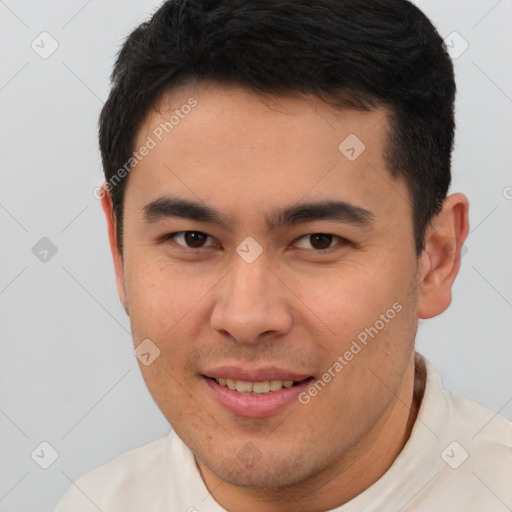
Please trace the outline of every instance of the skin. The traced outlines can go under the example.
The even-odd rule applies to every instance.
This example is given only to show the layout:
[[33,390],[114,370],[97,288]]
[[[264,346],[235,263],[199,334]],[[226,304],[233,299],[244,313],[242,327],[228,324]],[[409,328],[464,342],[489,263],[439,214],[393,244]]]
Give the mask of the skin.
[[[380,108],[368,113],[332,107],[313,96],[263,96],[239,87],[198,84],[167,93],[140,127],[135,145],[138,149],[171,112],[194,97],[198,104],[130,173],[125,194],[123,254],[116,244],[116,224],[108,192],[101,199],[107,220],[120,299],[129,313],[135,346],[148,338],[160,349],[160,355],[150,366],[139,365],[149,390],[172,427],[194,453],[204,482],[217,502],[230,511],[324,511],[346,503],[378,480],[397,457],[410,435],[420,403],[414,392],[414,342],[419,318],[430,318],[443,312],[451,303],[451,287],[460,266],[460,249],[468,233],[468,200],[461,194],[450,195],[426,234],[425,249],[419,258],[415,254],[410,194],[404,181],[392,177],[383,158],[387,119],[386,112]],[[248,418],[235,415],[213,399],[201,374],[215,366],[228,365],[253,368],[272,365],[319,379],[365,328],[371,326],[397,302],[403,308],[306,406],[295,401],[268,418]],[[324,199],[344,200],[372,212],[372,222],[364,226],[324,219],[267,230],[265,215],[274,210],[300,202]],[[145,219],[143,209],[148,203],[167,195],[197,201],[219,210],[228,220],[227,226],[181,218]],[[355,161],[349,161],[337,148],[351,132],[364,142],[366,149]],[[202,246],[188,247],[184,237],[160,241],[165,234],[195,230],[209,235]],[[250,265],[235,250],[250,235],[264,250]],[[322,253],[309,235],[317,233],[335,235]],[[259,460],[249,465],[237,456],[241,450],[250,451]]]

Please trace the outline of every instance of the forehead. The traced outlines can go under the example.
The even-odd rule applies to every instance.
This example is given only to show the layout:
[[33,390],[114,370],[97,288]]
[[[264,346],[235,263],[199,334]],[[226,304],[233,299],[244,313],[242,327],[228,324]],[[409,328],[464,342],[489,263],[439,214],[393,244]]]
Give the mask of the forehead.
[[[135,150],[148,146],[152,147],[130,175],[127,192],[135,193],[141,202],[148,202],[165,193],[202,201],[221,208],[230,208],[236,213],[244,212],[249,215],[263,212],[266,207],[296,202],[306,197],[310,200],[336,197],[385,214],[397,207],[397,199],[407,203],[408,191],[405,184],[391,176],[384,158],[388,127],[387,112],[381,107],[368,112],[336,108],[312,95],[261,95],[244,88],[206,83],[182,87],[164,95],[154,109],[149,112],[136,137]],[[408,211],[409,204],[401,205],[403,213]]]
[[[174,137],[177,143],[174,149],[178,150],[179,143],[188,142],[195,144],[198,151],[203,154],[225,150],[223,157],[230,157],[235,161],[243,157],[245,151],[258,148],[269,150],[260,152],[260,158],[267,156],[272,159],[278,156],[290,160],[297,147],[301,147],[303,156],[309,151],[316,161],[315,149],[322,150],[329,146],[329,154],[339,158],[341,149],[337,145],[350,135],[357,154],[344,153],[353,162],[362,150],[364,141],[366,156],[371,153],[382,155],[383,145],[388,125],[387,111],[382,107],[366,111],[332,106],[314,95],[294,93],[277,95],[259,93],[243,87],[206,82],[179,87],[164,95],[148,113],[137,137],[139,143],[143,142],[143,138],[156,130],[159,139],[168,135]],[[228,146],[230,140],[238,144]]]

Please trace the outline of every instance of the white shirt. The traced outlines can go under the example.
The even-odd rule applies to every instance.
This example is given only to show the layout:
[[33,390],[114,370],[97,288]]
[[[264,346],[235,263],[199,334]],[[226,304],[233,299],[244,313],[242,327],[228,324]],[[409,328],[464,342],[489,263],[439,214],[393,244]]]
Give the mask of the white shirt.
[[[404,448],[387,472],[376,482],[351,501],[335,509],[340,512],[455,512],[512,512],[512,423],[473,401],[453,395],[442,389],[438,374],[431,362],[424,358],[427,374],[424,394],[416,421],[409,439]],[[172,432],[165,437],[125,453],[99,468],[84,475],[71,487],[56,508],[55,512],[127,512],[221,512],[225,511],[210,495],[196,466],[193,454],[177,435]]]

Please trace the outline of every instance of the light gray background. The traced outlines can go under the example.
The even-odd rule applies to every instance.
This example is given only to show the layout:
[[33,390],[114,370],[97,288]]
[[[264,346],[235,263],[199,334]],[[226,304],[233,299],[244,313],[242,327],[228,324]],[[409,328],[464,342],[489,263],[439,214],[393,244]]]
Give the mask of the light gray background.
[[[160,2],[148,0],[70,1],[0,0],[0,141],[1,145],[0,230],[1,235],[0,270],[1,359],[0,365],[0,512],[37,512],[51,509],[74,479],[124,451],[165,434],[169,428],[145,388],[133,354],[128,320],[116,296],[113,271],[102,212],[92,191],[103,181],[97,144],[97,117],[109,90],[109,77],[119,44]],[[472,398],[512,420],[512,268],[512,187],[512,69],[512,2],[508,0],[423,0],[416,3],[430,16],[444,38],[457,31],[470,47],[455,60],[458,85],[456,146],[453,164],[453,189],[469,196],[471,231],[459,276],[454,287],[454,303],[444,315],[421,323],[417,347],[437,365],[446,388]],[[30,456],[43,440],[53,445],[60,457],[45,471]],[[30,47],[33,40],[42,47],[40,32],[48,31],[60,47],[45,60]],[[58,247],[58,253],[44,264],[31,251],[40,238],[47,237]],[[456,35],[449,38],[454,53],[462,52],[465,42]],[[45,51],[52,47],[46,38]]]

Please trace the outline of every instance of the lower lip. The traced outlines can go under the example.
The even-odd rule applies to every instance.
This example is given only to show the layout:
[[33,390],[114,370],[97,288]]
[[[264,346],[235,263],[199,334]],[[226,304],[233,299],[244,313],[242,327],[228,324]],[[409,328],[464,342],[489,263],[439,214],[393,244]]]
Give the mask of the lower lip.
[[275,414],[282,410],[291,403],[298,400],[298,395],[307,388],[311,381],[311,378],[305,380],[294,386],[260,395],[253,395],[237,392],[219,384],[211,378],[203,377],[207,385],[218,401],[222,405],[231,412],[236,415],[251,418],[264,418]]

